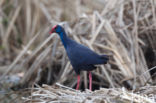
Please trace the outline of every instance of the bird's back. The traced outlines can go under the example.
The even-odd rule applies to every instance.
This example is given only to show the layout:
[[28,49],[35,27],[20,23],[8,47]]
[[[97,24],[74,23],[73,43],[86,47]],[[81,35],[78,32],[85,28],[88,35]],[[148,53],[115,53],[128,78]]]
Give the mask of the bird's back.
[[94,65],[101,64],[106,64],[108,60],[108,57],[105,55],[100,55],[96,53],[87,47],[76,42],[70,39],[69,39],[67,43],[67,47],[66,48],[67,54],[69,58],[74,69],[76,69],[80,71],[81,70],[92,70],[96,68]]

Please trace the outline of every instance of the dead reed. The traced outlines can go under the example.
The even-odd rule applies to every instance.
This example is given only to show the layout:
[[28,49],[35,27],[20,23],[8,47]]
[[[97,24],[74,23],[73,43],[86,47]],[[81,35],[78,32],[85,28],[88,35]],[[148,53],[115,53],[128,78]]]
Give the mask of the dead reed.
[[[143,86],[155,84],[155,78],[154,70],[156,63],[156,52],[155,54],[156,46],[156,0],[93,0],[91,3],[90,0],[75,0],[71,2],[71,0],[0,0],[0,57],[0,80],[2,81],[6,76],[15,75],[21,78],[18,84],[27,87],[31,86],[34,82],[40,84],[46,83],[51,84],[59,83],[69,87],[74,88],[76,83],[76,77],[68,60],[64,49],[57,35],[49,35],[48,33],[52,26],[59,23],[63,25],[71,38],[89,47],[100,54],[106,54],[110,55],[110,62],[104,66],[99,66],[97,70],[93,71],[93,88],[97,89],[102,87],[113,88],[115,93],[117,87],[119,88],[124,86],[129,89],[135,90]],[[81,75],[83,81],[81,81],[81,88],[85,90],[88,86],[87,75],[84,71]],[[42,92],[46,93],[47,92],[54,96],[51,91],[46,90],[49,86],[43,86],[45,87],[31,94],[34,95],[38,95],[42,97]],[[55,92],[59,92],[62,91],[62,94],[68,91],[60,89],[56,89]],[[127,95],[132,95],[125,90]],[[118,93],[123,89],[117,89]],[[83,92],[79,92],[78,95],[83,94]],[[101,89],[105,92],[108,89]],[[154,67],[152,70],[147,69]],[[74,95],[78,94],[74,91]],[[124,94],[121,93],[123,97],[124,99]],[[84,98],[91,98],[87,96]],[[90,93],[94,95],[94,92]],[[95,91],[95,93],[99,91]]]

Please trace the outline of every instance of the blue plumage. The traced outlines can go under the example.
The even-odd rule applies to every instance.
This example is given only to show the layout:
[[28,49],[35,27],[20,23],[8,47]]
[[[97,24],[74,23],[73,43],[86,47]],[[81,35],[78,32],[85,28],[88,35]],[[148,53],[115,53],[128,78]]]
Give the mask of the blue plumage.
[[65,48],[69,59],[76,73],[79,75],[81,70],[90,71],[97,68],[96,67],[95,65],[102,64],[106,64],[108,60],[108,59],[107,55],[100,55],[96,53],[87,47],[78,43],[75,41],[67,37],[67,36],[64,30],[61,26],[58,25],[54,27],[51,32],[55,32],[58,33]]

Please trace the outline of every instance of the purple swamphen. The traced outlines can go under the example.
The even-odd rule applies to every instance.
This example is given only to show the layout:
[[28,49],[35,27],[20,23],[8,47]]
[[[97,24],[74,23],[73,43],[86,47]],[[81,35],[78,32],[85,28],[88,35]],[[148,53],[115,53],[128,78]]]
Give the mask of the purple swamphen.
[[96,53],[87,47],[78,43],[75,41],[71,39],[67,36],[65,31],[64,28],[59,25],[56,25],[51,29],[50,34],[55,33],[57,33],[59,35],[62,42],[64,46],[67,53],[69,59],[77,75],[77,85],[76,90],[80,89],[79,88],[80,76],[80,71],[85,70],[83,71],[88,71],[89,73],[89,89],[92,90],[92,76],[91,71],[97,68],[96,67],[95,65],[102,64],[106,64],[108,60],[108,56],[106,55],[100,55]]

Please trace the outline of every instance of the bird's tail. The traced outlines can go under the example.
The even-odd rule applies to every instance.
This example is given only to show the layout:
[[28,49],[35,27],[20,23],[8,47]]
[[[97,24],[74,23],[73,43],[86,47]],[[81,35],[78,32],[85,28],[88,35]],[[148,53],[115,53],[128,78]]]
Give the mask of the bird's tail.
[[104,61],[104,65],[105,64],[109,61],[109,56],[107,55],[101,55],[101,59],[105,60]]

